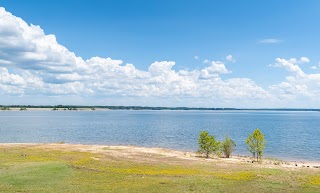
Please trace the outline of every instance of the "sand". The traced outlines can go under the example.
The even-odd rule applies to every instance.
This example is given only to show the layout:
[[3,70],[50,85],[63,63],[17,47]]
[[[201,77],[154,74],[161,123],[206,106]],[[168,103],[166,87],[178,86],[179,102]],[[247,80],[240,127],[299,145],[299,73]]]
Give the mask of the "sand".
[[300,169],[302,168],[316,170],[320,170],[320,162],[311,162],[285,161],[270,159],[263,159],[262,163],[257,163],[252,161],[252,157],[242,156],[233,156],[229,158],[223,158],[215,157],[205,158],[198,154],[194,152],[178,151],[169,149],[157,148],[151,148],[131,146],[120,146],[98,145],[70,144],[50,143],[46,144],[34,143],[1,143],[0,147],[5,148],[15,147],[19,147],[23,148],[28,147],[46,149],[68,151],[75,151],[96,153],[103,154],[118,158],[131,159],[135,161],[146,162],[151,162],[178,163],[186,163],[190,162],[205,163],[233,164],[247,164],[251,165],[255,167],[266,168],[281,168],[293,170]]

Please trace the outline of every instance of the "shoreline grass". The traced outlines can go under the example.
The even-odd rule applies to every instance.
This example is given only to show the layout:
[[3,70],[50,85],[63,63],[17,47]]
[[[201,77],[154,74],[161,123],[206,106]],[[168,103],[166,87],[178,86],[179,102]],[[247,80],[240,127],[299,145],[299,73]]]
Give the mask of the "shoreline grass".
[[317,192],[320,188],[320,170],[302,168],[260,167],[256,164],[248,164],[237,162],[230,163],[223,160],[213,161],[200,158],[184,159],[166,154],[162,157],[147,148],[137,150],[105,147],[98,149],[94,146],[79,145],[75,148],[66,144],[44,145],[22,145],[0,146],[0,192],[238,192],[255,192],[254,190],[261,192]]

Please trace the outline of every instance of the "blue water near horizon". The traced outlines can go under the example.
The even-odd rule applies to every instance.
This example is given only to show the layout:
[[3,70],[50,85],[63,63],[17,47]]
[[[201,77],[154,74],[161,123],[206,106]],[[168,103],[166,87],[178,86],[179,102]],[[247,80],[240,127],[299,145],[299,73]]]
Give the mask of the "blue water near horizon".
[[107,111],[0,111],[0,143],[48,143],[57,142],[91,144],[118,145],[131,145],[149,147],[157,147],[174,149],[179,150],[196,151],[198,147],[197,140],[198,135],[201,130],[207,130],[211,134],[215,135],[216,139],[221,140],[228,134],[237,144],[234,154],[246,155],[250,155],[246,147],[245,140],[249,134],[253,132],[255,128],[259,128],[265,135],[267,142],[265,152],[265,156],[286,160],[299,161],[305,160],[312,161],[320,161],[320,112],[265,111],[167,111],[141,110],[137,111],[129,110],[111,110]]

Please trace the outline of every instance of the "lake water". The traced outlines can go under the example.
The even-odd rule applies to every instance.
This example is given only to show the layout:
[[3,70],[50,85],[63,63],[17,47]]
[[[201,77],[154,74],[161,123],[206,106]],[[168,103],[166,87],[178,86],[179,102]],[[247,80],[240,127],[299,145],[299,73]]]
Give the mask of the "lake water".
[[0,142],[7,143],[21,143],[58,142],[92,144],[123,145],[130,145],[150,147],[158,147],[182,150],[187,150],[196,151],[198,146],[197,139],[200,130],[206,130],[220,140],[227,134],[237,143],[235,154],[246,155],[250,155],[246,148],[245,140],[249,133],[253,132],[255,128],[259,128],[265,135],[267,142],[265,153],[265,157],[272,157],[287,160],[299,160],[320,161],[320,112],[249,111],[139,111],[111,110],[109,111],[0,111]]

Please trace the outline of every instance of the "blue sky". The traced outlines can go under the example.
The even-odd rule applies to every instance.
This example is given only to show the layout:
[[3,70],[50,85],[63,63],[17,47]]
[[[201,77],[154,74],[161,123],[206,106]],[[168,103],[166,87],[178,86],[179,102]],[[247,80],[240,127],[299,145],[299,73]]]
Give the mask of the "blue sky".
[[[319,64],[320,26],[316,24],[320,19],[320,1],[275,1],[248,1],[219,1],[163,0],[159,1],[145,0],[132,1],[118,0],[99,1],[71,0],[60,2],[48,0],[44,1],[28,0],[4,1],[0,2],[6,13],[11,13],[13,17],[19,17],[30,26],[31,24],[39,26],[44,32],[44,36],[52,34],[56,37],[57,43],[84,60],[89,67],[92,62],[87,62],[91,57],[110,58],[121,61],[118,72],[127,72],[127,68],[120,68],[131,63],[139,72],[132,72],[137,79],[133,79],[133,74],[114,74],[114,70],[106,70],[95,80],[87,81],[90,69],[75,67],[68,71],[69,77],[63,79],[54,72],[43,70],[54,68],[43,64],[57,66],[50,58],[52,47],[42,54],[41,68],[32,62],[29,57],[15,60],[16,54],[7,50],[3,51],[6,62],[0,65],[8,71],[4,77],[21,76],[19,88],[8,88],[8,83],[3,83],[2,103],[65,103],[115,105],[184,106],[251,107],[312,107],[317,106],[320,91],[319,82]],[[44,83],[39,85],[39,89],[32,89],[26,80],[26,71]],[[152,74],[150,67],[156,61],[161,62],[152,66],[169,73],[162,73],[164,82],[159,81],[159,74]],[[86,91],[63,92],[71,87],[83,87]],[[295,74],[295,65],[306,74],[301,77]],[[101,68],[112,63],[94,60]],[[36,43],[33,52],[38,54],[42,44]],[[32,39],[23,39],[24,43],[33,45]],[[173,60],[174,65],[160,63]],[[247,92],[258,93],[257,96],[248,95]],[[51,93],[47,90],[58,89],[60,91]],[[0,38],[8,40],[4,32]],[[11,26],[2,19],[4,29],[6,25]],[[133,87],[138,94],[129,91]],[[189,75],[181,75],[185,70]],[[64,72],[60,76],[64,76],[68,73]],[[140,79],[148,79],[142,83]],[[171,85],[178,85],[174,89]],[[54,57],[59,58],[55,52]],[[7,65],[11,61],[13,65]],[[14,93],[11,89],[17,89]]]

